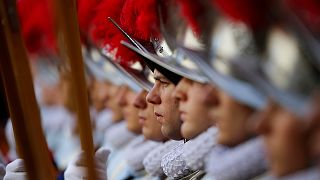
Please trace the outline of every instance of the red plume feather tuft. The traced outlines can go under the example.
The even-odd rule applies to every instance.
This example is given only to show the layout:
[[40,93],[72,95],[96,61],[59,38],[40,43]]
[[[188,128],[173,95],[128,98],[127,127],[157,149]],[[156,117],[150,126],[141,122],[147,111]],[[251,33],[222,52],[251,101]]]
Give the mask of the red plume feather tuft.
[[144,41],[150,41],[150,38],[155,38],[159,36],[159,22],[157,4],[158,6],[158,1],[156,0],[127,0],[122,11],[120,20],[121,22],[122,27],[130,34],[135,38]]
[[120,33],[116,35],[115,35],[110,43],[108,43],[109,47],[109,51],[115,51],[115,60],[123,66],[126,67],[128,67],[134,63],[138,61],[142,62],[140,56],[136,55],[138,54],[130,50],[121,44],[122,39],[124,41],[128,40]]
[[135,53],[129,50],[121,44],[121,40],[127,40],[127,38],[115,27],[113,23],[108,20],[108,17],[111,17],[115,22],[120,22],[120,15],[126,0],[103,0],[97,7],[95,12],[95,16],[93,19],[93,27],[91,30],[91,36],[96,44],[105,48],[109,53],[114,55],[115,61],[117,61],[123,66],[128,66],[140,59],[139,56]]
[[196,0],[177,0],[178,5],[179,5],[181,10],[181,14],[186,20],[190,25],[193,31],[198,35],[201,33],[201,29],[199,23],[199,19],[201,22],[201,18],[206,9],[205,9],[206,7],[201,6],[202,4]]
[[22,29],[22,35],[24,39],[27,48],[30,53],[54,52],[57,50],[56,45],[53,22],[53,16],[49,8],[48,0],[21,0],[17,2],[17,7]]
[[235,21],[239,21],[244,23],[248,25],[250,27],[254,29],[258,29],[263,28],[267,25],[268,21],[267,21],[269,10],[270,4],[272,4],[272,2],[271,1],[263,0],[212,0],[216,8],[222,12],[224,14],[228,16]]
[[137,16],[137,12],[136,14],[137,8],[137,1],[135,0],[126,0],[126,1],[123,8],[120,16],[120,20],[122,28],[126,30],[127,32],[128,33],[134,35],[135,30],[136,26],[135,23]]
[[137,36],[146,41],[150,40],[150,36],[154,38],[159,36],[160,32],[159,27],[160,29],[159,21],[157,5],[157,0],[140,0],[141,2],[139,7],[138,5],[138,10],[139,14],[136,21],[137,32]]
[[89,30],[91,21],[94,16],[94,12],[95,8],[98,4],[101,1],[99,0],[78,0],[78,12],[77,10],[79,26],[82,33],[87,34]]
[[99,4],[95,9],[95,16],[92,21],[92,29],[90,30],[90,34],[93,41],[95,43],[99,46],[100,46],[102,42],[111,37],[115,34],[115,30],[109,30],[113,28],[109,28],[114,25],[109,22],[107,18],[109,17],[113,18],[116,22],[119,22],[120,13],[121,13],[125,0],[102,0]]

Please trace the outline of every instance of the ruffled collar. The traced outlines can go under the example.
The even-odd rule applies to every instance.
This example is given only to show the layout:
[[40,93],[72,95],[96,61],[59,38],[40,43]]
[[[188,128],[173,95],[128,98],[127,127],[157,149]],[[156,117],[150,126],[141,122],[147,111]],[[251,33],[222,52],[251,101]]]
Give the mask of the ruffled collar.
[[195,171],[196,170],[203,169],[204,167],[204,160],[206,156],[210,151],[216,144],[216,140],[217,128],[215,127],[211,127],[206,131],[202,133],[195,138],[186,142],[183,148],[183,151],[182,156],[186,163],[186,165]]
[[133,171],[139,171],[143,169],[144,169],[143,162],[144,157],[153,149],[161,144],[161,143],[156,142],[154,141],[146,140],[143,135],[140,135],[139,137],[135,139],[131,146],[128,147],[126,151],[126,159],[129,166]]
[[143,162],[144,168],[149,175],[157,177],[162,177],[164,174],[161,164],[162,157],[178,145],[181,144],[181,141],[170,140],[166,142],[161,144],[154,149],[155,150],[150,151],[144,159]]
[[210,153],[206,161],[206,171],[209,176],[217,180],[222,179],[251,179],[265,172],[267,168],[267,164],[262,139],[259,137],[247,141],[233,148],[229,148],[222,146],[218,148],[214,148]]
[[191,169],[187,166],[185,161],[182,156],[184,143],[183,141],[179,141],[181,142],[169,152],[162,157],[161,164],[162,169],[166,176],[170,179],[178,179],[183,177],[191,173],[192,172]]

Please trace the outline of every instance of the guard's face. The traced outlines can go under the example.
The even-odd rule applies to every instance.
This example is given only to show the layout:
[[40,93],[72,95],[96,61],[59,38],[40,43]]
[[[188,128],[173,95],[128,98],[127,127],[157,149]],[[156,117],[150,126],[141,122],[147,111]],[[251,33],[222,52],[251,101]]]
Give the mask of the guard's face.
[[277,104],[270,102],[264,110],[260,112],[256,120],[260,121],[257,126],[257,132],[263,135],[272,173],[278,176],[282,176],[290,173],[295,172],[308,166],[308,158],[306,136],[306,124],[300,119],[292,113]]
[[172,94],[176,86],[171,82],[156,69],[154,72],[155,83],[152,89],[147,96],[147,101],[154,105],[154,113],[157,117],[157,121],[161,123],[162,127],[161,128],[163,135],[171,139],[178,140],[182,139],[180,131],[181,126],[182,122],[179,117],[179,108],[177,99],[172,98]]
[[120,98],[119,103],[123,110],[124,118],[127,122],[127,126],[128,130],[134,133],[139,134],[141,133],[142,127],[140,123],[139,122],[138,113],[138,109],[134,106],[134,102],[136,98],[137,94],[127,87],[123,87],[119,93],[120,94]]
[[247,106],[239,103],[223,91],[219,90],[218,94],[219,98],[218,106],[213,110],[213,114],[215,119],[216,119],[218,131],[218,135],[217,139],[218,143],[228,146],[235,146],[245,141],[250,138],[250,132],[247,127],[247,122],[249,121],[249,117],[253,114],[253,110]]
[[217,104],[217,92],[215,88],[211,85],[198,83],[185,78],[183,78],[178,84],[173,94],[173,97],[179,100],[179,106],[180,116],[183,123],[181,128],[181,132],[184,138],[191,139],[195,137],[207,129],[214,124],[214,118],[210,114]]
[[138,95],[135,100],[134,104],[139,110],[138,117],[139,115],[139,122],[141,123],[142,127],[142,132],[146,139],[148,139],[156,141],[162,141],[166,140],[166,137],[162,135],[161,129],[161,125],[156,119],[156,117],[154,113],[154,108],[153,104],[149,103],[147,103],[146,98],[148,92],[144,90],[143,89]]
[[124,87],[114,85],[110,85],[108,95],[108,99],[109,99],[106,103],[108,108],[109,107],[112,111],[112,121],[114,122],[118,122],[122,120],[123,120],[123,116],[122,109],[119,103],[120,95],[122,95],[118,92]]
[[108,96],[108,92],[110,84],[111,83],[101,81],[93,80],[92,85],[90,89],[90,95],[92,103],[94,107],[98,112],[103,110],[105,108],[105,104],[107,100]]

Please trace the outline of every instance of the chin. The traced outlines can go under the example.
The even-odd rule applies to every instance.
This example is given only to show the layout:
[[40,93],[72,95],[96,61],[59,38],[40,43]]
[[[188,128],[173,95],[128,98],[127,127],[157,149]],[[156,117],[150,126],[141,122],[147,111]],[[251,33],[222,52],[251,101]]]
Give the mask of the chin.
[[183,131],[183,127],[181,131],[182,136],[186,139],[192,139],[196,137],[198,135],[192,131],[184,130]]
[[197,126],[195,125],[184,122],[181,127],[181,133],[184,138],[188,139],[192,139],[196,137],[204,131],[200,131],[200,128],[194,128]]
[[144,133],[142,133],[145,138],[145,139],[155,141],[157,140],[153,140],[155,139],[149,135],[147,135]]
[[219,134],[217,138],[217,143],[223,145],[231,147],[236,145],[235,144],[233,140],[227,136]]
[[142,132],[143,135],[146,139],[153,140],[151,132],[150,133],[147,129],[146,131],[143,127]]

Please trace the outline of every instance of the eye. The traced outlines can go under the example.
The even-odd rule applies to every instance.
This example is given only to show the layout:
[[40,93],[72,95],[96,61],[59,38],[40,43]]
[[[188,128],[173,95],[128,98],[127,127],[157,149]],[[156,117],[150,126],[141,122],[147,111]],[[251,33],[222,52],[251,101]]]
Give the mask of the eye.
[[170,83],[169,82],[160,80],[161,85],[164,86],[168,86]]

